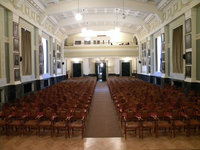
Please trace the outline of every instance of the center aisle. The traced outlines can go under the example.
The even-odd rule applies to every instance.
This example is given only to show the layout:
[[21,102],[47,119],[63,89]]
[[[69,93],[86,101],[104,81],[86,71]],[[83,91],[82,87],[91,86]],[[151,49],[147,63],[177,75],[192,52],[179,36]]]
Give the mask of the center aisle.
[[91,106],[89,116],[85,133],[85,137],[121,137],[122,135],[120,125],[118,118],[117,113],[114,106],[107,83],[108,82],[97,82]]

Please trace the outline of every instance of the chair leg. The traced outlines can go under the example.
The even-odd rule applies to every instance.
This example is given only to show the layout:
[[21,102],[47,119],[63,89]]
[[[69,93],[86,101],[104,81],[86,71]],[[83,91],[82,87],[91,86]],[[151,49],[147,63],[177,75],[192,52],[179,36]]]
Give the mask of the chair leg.
[[40,126],[38,129],[38,136],[40,136]]
[[65,127],[65,138],[67,138],[67,129]]
[[53,130],[51,126],[50,128],[51,132],[51,138],[53,135],[52,129]]
[[126,131],[127,133],[126,128],[126,124],[124,128],[125,140],[126,138]]
[[158,126],[155,131],[156,135],[156,137],[158,137],[158,133],[159,129]]
[[84,128],[82,128],[82,140],[83,138],[84,132]]

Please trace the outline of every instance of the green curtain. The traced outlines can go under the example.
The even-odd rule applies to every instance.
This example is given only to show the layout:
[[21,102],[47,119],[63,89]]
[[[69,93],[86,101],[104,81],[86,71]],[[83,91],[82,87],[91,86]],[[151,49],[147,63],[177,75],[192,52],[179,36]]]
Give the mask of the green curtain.
[[22,58],[22,74],[25,75],[31,75],[32,73],[32,66],[31,51],[31,33],[28,31],[24,29],[22,29],[21,42]]
[[177,28],[173,30],[173,41],[172,45],[173,43],[172,55],[173,69],[173,73],[183,73],[183,57],[182,59],[183,55],[183,27],[182,25]]

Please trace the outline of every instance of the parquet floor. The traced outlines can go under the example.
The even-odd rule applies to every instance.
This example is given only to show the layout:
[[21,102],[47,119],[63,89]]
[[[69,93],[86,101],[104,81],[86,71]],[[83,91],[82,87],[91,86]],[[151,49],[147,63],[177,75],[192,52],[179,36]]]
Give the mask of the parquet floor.
[[152,137],[153,136],[148,136],[143,139],[140,139],[131,135],[128,136],[127,141],[123,138],[84,138],[83,140],[78,132],[74,137],[65,139],[64,136],[54,137],[47,136],[47,135],[39,137],[34,135],[30,136],[24,135],[26,136],[0,136],[0,150],[195,150],[200,149],[200,136],[194,136],[188,137],[182,136],[178,136],[175,138],[171,138],[167,136],[162,136],[158,138]]
[[[184,135],[180,135],[175,138],[171,138],[167,135],[156,138],[152,136],[148,135],[143,138],[145,139],[140,139],[129,133],[126,140],[122,137],[102,138],[81,138],[80,132],[75,132],[72,138],[65,139],[62,132],[58,135],[53,137],[49,137],[50,133],[46,130],[40,137],[36,136],[32,132],[29,136],[27,132],[27,134],[23,136],[13,135],[8,136],[0,135],[0,150],[200,150],[200,130],[199,135],[187,137]],[[101,125],[96,122],[96,126]]]

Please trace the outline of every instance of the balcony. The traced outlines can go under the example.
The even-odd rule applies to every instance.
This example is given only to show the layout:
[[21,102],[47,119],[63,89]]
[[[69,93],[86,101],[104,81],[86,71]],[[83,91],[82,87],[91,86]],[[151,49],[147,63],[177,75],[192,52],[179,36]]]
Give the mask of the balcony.
[[138,56],[138,46],[133,43],[129,42],[117,42],[113,43],[97,43],[99,44],[90,43],[76,44],[74,43],[68,44],[64,47],[65,51],[65,57],[79,57],[100,56]]

